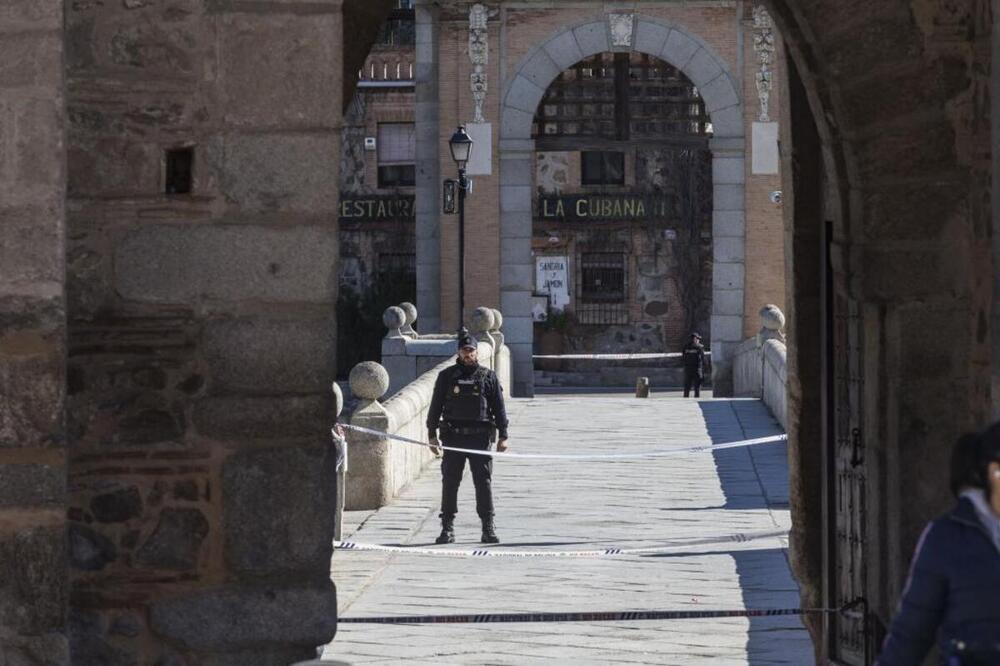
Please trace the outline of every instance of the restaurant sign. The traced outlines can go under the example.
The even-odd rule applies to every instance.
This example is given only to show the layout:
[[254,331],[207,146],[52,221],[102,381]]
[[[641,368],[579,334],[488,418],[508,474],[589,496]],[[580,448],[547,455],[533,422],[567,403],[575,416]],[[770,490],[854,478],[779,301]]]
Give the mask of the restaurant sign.
[[543,220],[584,221],[630,221],[663,220],[670,218],[670,200],[660,195],[622,193],[624,194],[582,194],[555,196],[540,196],[538,207],[538,217]]
[[342,198],[340,205],[340,221],[343,222],[414,221],[415,217],[413,195],[400,195],[385,197],[360,197]]

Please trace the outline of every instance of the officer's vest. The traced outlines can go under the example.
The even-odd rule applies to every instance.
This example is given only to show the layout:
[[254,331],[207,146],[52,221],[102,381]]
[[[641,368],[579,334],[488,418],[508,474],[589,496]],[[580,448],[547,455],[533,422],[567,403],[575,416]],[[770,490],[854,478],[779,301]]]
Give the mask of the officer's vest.
[[453,379],[445,400],[443,408],[443,421],[448,422],[489,422],[488,409],[485,393],[485,380],[487,376],[487,369],[481,366],[475,372],[466,377],[459,375]]
[[703,348],[691,345],[688,345],[683,350],[683,361],[685,370],[702,372],[701,361],[701,353],[703,352]]

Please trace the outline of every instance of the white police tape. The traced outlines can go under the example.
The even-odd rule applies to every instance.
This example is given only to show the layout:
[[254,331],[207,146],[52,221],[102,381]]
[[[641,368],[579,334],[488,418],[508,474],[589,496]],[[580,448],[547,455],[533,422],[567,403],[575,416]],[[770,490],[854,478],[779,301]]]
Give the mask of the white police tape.
[[[560,360],[651,360],[682,357],[683,353],[626,353],[624,354],[574,354],[552,355],[533,355],[533,359]],[[710,353],[706,351],[706,356]]]
[[698,546],[744,543],[761,539],[787,537],[788,530],[772,530],[769,531],[738,533],[720,536],[689,539],[674,539],[658,545],[639,548],[609,548],[573,551],[542,551],[508,550],[501,548],[488,549],[484,548],[467,550],[451,549],[439,549],[404,546],[393,546],[346,541],[336,541],[333,546],[339,550],[402,553],[417,555],[466,558],[471,557],[512,558],[598,558],[637,555],[651,555],[674,552],[680,549]]
[[[678,448],[598,454],[556,454],[501,452],[486,450],[441,446],[441,450],[470,454],[482,455],[507,459],[591,460],[614,460],[672,456],[692,453],[709,452],[782,442],[787,441],[787,434],[778,435],[713,445],[693,446]],[[430,444],[403,436],[345,423],[340,425],[346,429],[382,438],[430,448]]]

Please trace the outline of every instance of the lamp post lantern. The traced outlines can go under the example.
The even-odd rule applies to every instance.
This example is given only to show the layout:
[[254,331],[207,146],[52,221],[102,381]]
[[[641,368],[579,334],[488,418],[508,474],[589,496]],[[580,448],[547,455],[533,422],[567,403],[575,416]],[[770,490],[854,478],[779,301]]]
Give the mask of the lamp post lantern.
[[448,142],[450,151],[458,169],[458,179],[457,183],[458,193],[459,235],[459,325],[464,324],[464,299],[465,295],[464,288],[465,267],[464,254],[464,211],[466,194],[470,187],[470,183],[466,176],[466,166],[472,151],[473,141],[466,131],[464,126],[459,126]]

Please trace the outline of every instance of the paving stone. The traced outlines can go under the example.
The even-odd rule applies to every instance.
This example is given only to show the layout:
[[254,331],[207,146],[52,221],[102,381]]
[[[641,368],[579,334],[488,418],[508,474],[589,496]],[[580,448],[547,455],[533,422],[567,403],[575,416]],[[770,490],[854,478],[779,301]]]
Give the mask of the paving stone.
[[[656,556],[611,559],[450,559],[357,552],[336,552],[332,564],[342,616],[457,613],[798,607],[799,593],[787,565],[787,539],[772,539],[694,547]],[[560,550],[652,546],[670,539],[695,538],[788,528],[786,445],[770,444],[748,449],[616,462],[542,463],[499,459],[493,468],[500,549]],[[324,659],[363,663],[464,663],[531,664],[565,660],[583,664],[811,664],[813,647],[797,617],[609,623],[442,625],[405,626],[341,625],[336,640],[325,648]],[[623,396],[551,396],[509,400],[513,451],[586,452],[600,453],[720,443],[780,433],[780,427],[759,400],[686,400],[655,392],[649,401]],[[389,506],[375,512],[346,513],[344,538],[353,541],[428,546],[438,532],[439,473],[433,465]],[[467,474],[460,493],[456,548],[479,548],[471,478]]]

